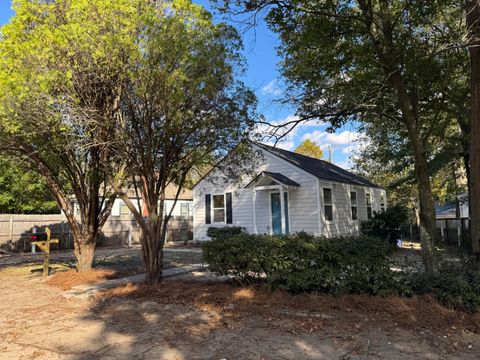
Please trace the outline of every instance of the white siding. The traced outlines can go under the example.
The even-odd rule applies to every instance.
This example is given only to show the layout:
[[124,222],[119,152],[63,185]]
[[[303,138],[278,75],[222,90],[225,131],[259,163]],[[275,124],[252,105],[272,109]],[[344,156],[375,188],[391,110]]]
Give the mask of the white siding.
[[[322,223],[322,234],[328,237],[340,235],[354,234],[358,234],[360,229],[360,222],[367,220],[366,195],[367,191],[372,194],[372,212],[380,212],[380,201],[382,194],[385,196],[385,190],[377,188],[366,188],[368,187],[325,181],[327,180],[319,180],[318,182],[321,201]],[[323,195],[323,187],[331,188],[332,190],[334,209],[334,216],[333,221],[329,222],[325,221],[323,214],[324,210]],[[357,210],[358,220],[352,220],[350,192],[354,190],[357,194]]]
[[[192,200],[177,200],[177,203],[176,203],[171,216],[181,216],[181,204],[188,204],[189,208],[189,212],[188,216],[192,216],[193,214]],[[117,217],[120,216],[120,207],[125,203],[120,199],[116,199],[113,205],[112,210],[111,216]],[[174,202],[173,200],[165,200],[165,204],[167,212],[171,210]],[[138,204],[137,199],[131,199],[136,208],[138,209]],[[127,215],[122,215],[125,216]]]
[[[205,224],[205,194],[221,194],[232,191],[233,226],[242,226],[249,232],[253,233],[254,229],[253,208],[253,192],[251,188],[246,189],[245,186],[251,181],[252,177],[258,175],[263,171],[278,172],[300,184],[300,188],[289,191],[289,196],[290,232],[304,231],[314,233],[319,233],[319,223],[318,202],[316,184],[316,177],[266,151],[260,149],[264,157],[262,164],[258,168],[257,173],[245,179],[242,183],[235,186],[224,186],[220,184],[212,184],[207,178],[203,180],[193,189],[194,197],[194,240],[199,241],[205,241],[209,239],[206,234],[209,227],[214,226],[223,226],[227,224]],[[270,191],[257,191],[256,196],[256,209],[257,233],[271,233],[270,200]]]
[[[182,205],[183,203],[185,207],[185,211],[186,209],[187,211],[186,206],[188,206],[188,215],[182,215],[185,216],[192,216],[193,212],[192,200],[177,200],[177,201],[173,210],[172,215],[173,216],[182,216],[181,211]],[[165,200],[165,204],[167,213],[171,210],[173,206],[174,200]]]

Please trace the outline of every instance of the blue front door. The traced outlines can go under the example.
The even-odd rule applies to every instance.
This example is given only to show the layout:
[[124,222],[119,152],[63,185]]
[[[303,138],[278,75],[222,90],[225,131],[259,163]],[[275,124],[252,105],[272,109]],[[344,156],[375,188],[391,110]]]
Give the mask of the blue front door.
[[[272,232],[277,235],[282,234],[282,221],[281,210],[280,193],[271,193],[271,203],[272,225]],[[288,194],[284,192],[284,200],[285,214],[286,223],[285,225],[287,235],[289,231],[288,214]]]

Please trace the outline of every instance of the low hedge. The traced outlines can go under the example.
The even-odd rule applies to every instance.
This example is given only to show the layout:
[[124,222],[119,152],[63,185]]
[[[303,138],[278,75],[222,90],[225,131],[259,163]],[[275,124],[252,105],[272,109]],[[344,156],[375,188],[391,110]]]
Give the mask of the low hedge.
[[230,275],[243,282],[262,279],[272,286],[286,289],[292,292],[317,291],[336,294],[355,293],[367,293],[371,294],[390,293],[395,286],[396,279],[389,267],[388,258],[390,247],[379,239],[365,236],[351,237],[324,238],[302,233],[284,236],[256,235],[242,233],[237,235],[219,237],[205,244],[203,248],[204,260],[209,264],[212,271],[220,275]]
[[480,269],[474,260],[466,258],[456,261],[445,261],[438,264],[435,273],[429,276],[423,273],[396,271],[391,270],[389,256],[393,248],[387,241],[363,235],[356,237],[350,236],[330,238],[318,237],[304,233],[283,236],[251,235],[241,231],[236,235],[228,236],[222,233],[203,245],[203,257],[214,273],[233,277],[242,283],[249,283],[253,281],[263,281],[275,288],[282,288],[294,293],[314,291],[337,295],[353,293],[358,294],[384,295],[393,294],[407,296],[429,294],[445,305],[462,311],[473,312],[480,310]]
[[417,294],[430,294],[443,304],[450,307],[472,313],[480,310],[480,270],[478,265],[474,259],[470,257],[465,257],[458,260],[448,260],[441,262],[433,275],[429,276],[425,274],[417,274],[411,278],[413,292]]

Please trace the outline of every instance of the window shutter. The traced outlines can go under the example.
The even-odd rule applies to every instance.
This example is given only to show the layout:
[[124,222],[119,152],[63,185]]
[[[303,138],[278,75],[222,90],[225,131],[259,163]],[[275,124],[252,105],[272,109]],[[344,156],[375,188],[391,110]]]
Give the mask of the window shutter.
[[210,194],[206,194],[205,197],[205,223],[207,224],[211,224],[211,196]]
[[226,223],[228,224],[232,224],[233,220],[232,211],[232,193],[226,193]]

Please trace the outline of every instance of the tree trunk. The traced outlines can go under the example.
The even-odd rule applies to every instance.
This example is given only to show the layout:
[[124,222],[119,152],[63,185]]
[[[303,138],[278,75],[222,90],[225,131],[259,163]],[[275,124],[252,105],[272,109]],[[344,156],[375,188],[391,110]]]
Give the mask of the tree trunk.
[[471,68],[471,132],[470,155],[470,173],[471,177],[470,188],[470,197],[471,203],[470,208],[471,212],[470,216],[471,220],[471,235],[472,251],[480,261],[480,48],[476,46],[470,48]]
[[396,50],[393,33],[394,26],[388,1],[384,0],[379,2],[381,25],[375,18],[372,2],[360,0],[358,2],[363,12],[367,32],[369,31],[371,39],[379,60],[383,67],[386,77],[391,84],[397,96],[398,104],[402,114],[402,121],[407,129],[415,162],[415,170],[420,202],[420,234],[422,245],[422,256],[426,274],[433,274],[433,244],[435,236],[435,211],[425,147],[418,127],[419,119],[413,102],[409,95],[406,83],[401,71],[401,67],[395,55]]
[[95,247],[96,243],[93,236],[86,237],[82,237],[81,241],[75,241],[75,245],[74,254],[77,260],[76,268],[78,272],[84,272],[92,270],[93,264],[95,251]]
[[470,130],[471,134],[470,151],[470,174],[471,178],[470,185],[470,205],[471,233],[472,253],[477,256],[477,260],[480,264],[480,2],[477,0],[466,0],[466,18],[468,29],[469,51],[471,63],[471,107]]
[[402,77],[398,71],[391,75],[391,80],[398,97],[399,104],[402,111],[404,123],[407,129],[414,159],[414,166],[416,177],[419,196],[420,210],[420,222],[419,226],[422,249],[422,258],[426,273],[433,274],[433,255],[436,230],[436,215],[426,153],[425,152],[425,146],[423,141],[417,124],[418,120],[417,115],[408,96],[408,92]]
[[[142,246],[145,269],[145,280],[146,284],[151,285],[155,285],[159,283],[162,279],[163,275],[162,271],[163,261],[163,249],[159,247],[155,250],[155,246],[152,247],[148,246]],[[155,240],[153,239],[143,239],[149,242],[152,246]],[[150,247],[151,251],[147,251]]]
[[420,207],[419,215],[420,219],[419,225],[421,245],[422,249],[421,250],[424,267],[427,274],[431,274],[433,271],[433,254],[436,228],[435,223],[436,216],[427,162],[424,152],[421,150],[424,148],[418,133],[410,137],[415,159],[415,170],[419,195]]
[[166,233],[165,232],[163,219],[159,216],[155,214],[150,217],[148,225],[149,229],[149,233],[142,232],[142,248],[146,274],[145,279],[146,284],[151,285],[156,285],[162,280],[163,274],[162,272],[163,268],[163,246]]

